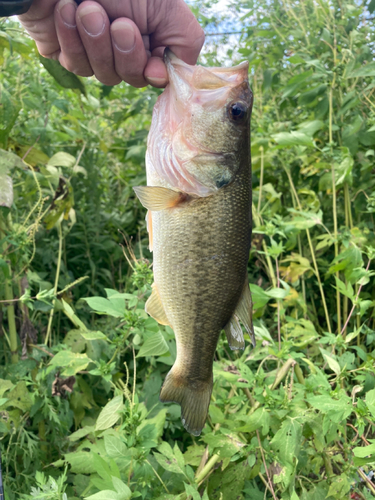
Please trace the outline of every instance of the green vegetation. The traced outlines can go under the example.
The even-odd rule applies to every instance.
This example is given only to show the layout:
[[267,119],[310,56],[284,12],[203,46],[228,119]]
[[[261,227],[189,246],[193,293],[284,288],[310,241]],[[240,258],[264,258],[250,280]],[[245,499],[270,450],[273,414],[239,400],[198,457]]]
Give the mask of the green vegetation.
[[[181,425],[178,405],[163,405],[157,400],[161,384],[173,361],[176,349],[173,332],[147,316],[143,307],[151,291],[152,270],[143,210],[131,188],[145,182],[144,154],[152,109],[159,91],[152,89],[134,89],[124,84],[111,88],[63,72],[50,61],[40,60],[33,45],[13,21],[0,21],[0,288],[0,439],[6,500],[126,500],[130,498],[195,500],[274,499],[284,500],[367,499],[375,497],[375,485],[365,477],[375,464],[375,265],[374,213],[375,209],[375,33],[371,21],[375,5],[324,0],[234,2],[241,31],[235,52],[224,36],[214,39],[202,62],[218,63],[217,47],[231,47],[226,57],[234,64],[248,58],[255,99],[252,126],[254,235],[248,269],[253,297],[257,348],[230,353],[224,335],[219,343],[214,370],[215,381],[208,422],[199,439],[187,434]],[[205,27],[213,25],[204,5],[194,11]]]

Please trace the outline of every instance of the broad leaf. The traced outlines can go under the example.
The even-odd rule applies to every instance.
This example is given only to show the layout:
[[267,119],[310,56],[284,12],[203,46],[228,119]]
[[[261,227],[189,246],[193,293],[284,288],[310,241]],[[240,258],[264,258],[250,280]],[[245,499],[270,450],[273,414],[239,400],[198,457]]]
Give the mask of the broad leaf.
[[106,404],[100,413],[96,423],[95,430],[103,430],[107,429],[111,427],[119,420],[120,416],[120,412],[123,408],[123,396],[116,396],[110,401]]

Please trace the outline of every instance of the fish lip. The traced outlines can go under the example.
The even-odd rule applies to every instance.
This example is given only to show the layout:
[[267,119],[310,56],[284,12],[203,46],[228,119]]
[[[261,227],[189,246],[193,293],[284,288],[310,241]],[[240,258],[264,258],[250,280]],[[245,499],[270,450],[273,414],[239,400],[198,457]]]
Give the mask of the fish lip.
[[172,64],[174,65],[178,65],[183,66],[187,68],[191,68],[195,67],[186,63],[175,55],[173,51],[168,47],[166,47],[164,51],[163,58],[164,63],[168,66]]
[[[230,78],[230,74],[242,74],[243,79],[241,83],[248,82],[248,75],[249,61],[243,61],[236,66],[228,67],[213,67],[209,68],[213,73],[220,78],[220,75],[228,75]],[[170,72],[171,67],[175,66],[179,66],[184,68],[189,71],[189,74],[193,74],[198,67],[194,65],[190,65],[186,63],[182,60],[168,47],[166,47],[163,56],[163,60],[167,67],[168,73]],[[229,80],[227,82],[223,81],[223,87],[228,85],[231,86]]]

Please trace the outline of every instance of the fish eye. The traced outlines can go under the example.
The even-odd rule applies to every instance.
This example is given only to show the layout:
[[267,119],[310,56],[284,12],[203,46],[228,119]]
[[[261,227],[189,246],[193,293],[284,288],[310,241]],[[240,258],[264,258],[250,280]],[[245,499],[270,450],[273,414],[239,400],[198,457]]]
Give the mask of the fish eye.
[[232,121],[238,122],[243,121],[246,116],[247,112],[247,107],[244,103],[240,102],[235,102],[231,104],[230,104],[228,109],[229,115]]

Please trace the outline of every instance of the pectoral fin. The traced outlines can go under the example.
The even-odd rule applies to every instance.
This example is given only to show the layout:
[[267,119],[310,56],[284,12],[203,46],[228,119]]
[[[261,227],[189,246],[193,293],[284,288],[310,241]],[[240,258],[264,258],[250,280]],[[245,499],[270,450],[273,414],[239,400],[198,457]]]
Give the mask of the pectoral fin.
[[138,198],[144,207],[152,211],[158,211],[174,207],[187,196],[183,193],[166,188],[162,187],[152,186],[138,186],[133,188]]
[[253,326],[252,315],[252,303],[251,294],[248,282],[248,278],[246,278],[242,293],[233,315],[231,319],[225,327],[225,330],[229,345],[232,350],[237,349],[244,349],[245,344],[241,327],[239,321],[242,323],[247,333],[249,334],[253,346],[254,348],[256,344]]
[[152,286],[152,293],[146,303],[145,307],[145,311],[160,324],[171,326],[168,320],[162,303],[156,288],[155,283]]

